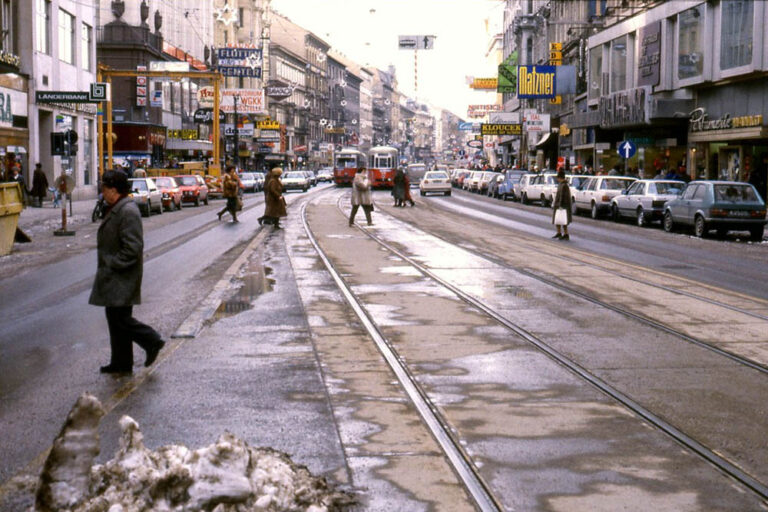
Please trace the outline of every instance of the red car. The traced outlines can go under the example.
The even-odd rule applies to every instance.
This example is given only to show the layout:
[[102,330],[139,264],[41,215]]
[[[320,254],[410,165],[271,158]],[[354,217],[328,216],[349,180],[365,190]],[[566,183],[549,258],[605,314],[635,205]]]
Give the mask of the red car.
[[181,209],[182,205],[182,192],[175,178],[162,176],[155,178],[154,182],[162,195],[162,204],[165,209],[169,211],[176,209]]
[[203,178],[199,175],[180,175],[175,177],[176,182],[177,182],[182,193],[182,202],[192,202],[198,207],[202,201],[205,205],[208,205],[208,188]]

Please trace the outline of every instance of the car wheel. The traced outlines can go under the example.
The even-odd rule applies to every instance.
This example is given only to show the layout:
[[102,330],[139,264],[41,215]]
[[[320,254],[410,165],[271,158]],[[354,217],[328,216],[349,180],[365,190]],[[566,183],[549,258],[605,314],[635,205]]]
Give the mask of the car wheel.
[[617,205],[613,204],[611,208],[611,217],[614,222],[619,222],[621,219],[619,211]]
[[158,214],[160,215],[164,212],[164,208],[161,200],[159,206],[158,210]]
[[764,234],[764,226],[760,226],[758,227],[754,227],[750,229],[750,237],[752,241],[762,241]]
[[521,203],[526,205],[529,204],[528,198],[526,193],[523,193],[521,197]]
[[199,196],[195,198],[194,203],[195,206],[198,207],[200,206],[200,201]]
[[671,213],[672,212],[666,211],[663,218],[663,227],[666,232],[672,232],[674,228],[674,222]]
[[209,203],[209,200],[207,194],[205,198],[203,201],[204,205],[206,205],[206,207]]
[[598,219],[599,217],[599,210],[596,203],[592,202],[590,214],[592,219]]
[[637,208],[637,216],[636,220],[639,227],[647,227],[648,225],[648,221],[646,220],[644,211],[642,207]]
[[694,222],[694,235],[700,238],[706,236],[707,232],[707,229],[704,218],[700,215],[696,215]]
[[451,191],[448,191],[446,192],[445,193],[446,196],[451,196]]
[[145,217],[150,217],[152,213],[152,210],[151,201],[148,200],[145,211],[146,213]]
[[422,196],[426,196],[426,193],[424,191],[420,191],[420,195]]

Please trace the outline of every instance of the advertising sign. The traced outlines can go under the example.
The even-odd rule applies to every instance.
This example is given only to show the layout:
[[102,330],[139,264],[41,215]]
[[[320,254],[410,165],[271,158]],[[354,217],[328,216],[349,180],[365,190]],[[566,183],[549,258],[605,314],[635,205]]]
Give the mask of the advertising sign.
[[497,93],[509,93],[513,94],[516,92],[517,82],[517,69],[518,55],[517,51],[513,51],[507,58],[505,61],[498,66],[498,70]]
[[492,90],[497,89],[498,83],[497,78],[474,78],[471,84],[470,83],[470,88],[477,89],[487,89]]
[[265,130],[280,130],[280,123],[277,121],[267,119],[262,121],[257,121],[256,126],[258,129]]
[[468,105],[468,112],[467,110],[468,117],[473,118],[483,117],[492,112],[499,112],[503,110],[503,106],[498,104],[487,104],[483,105]]
[[189,72],[190,67],[188,62],[162,61],[150,61],[149,66],[149,71],[177,72]]
[[[237,112],[243,114],[264,113],[264,91],[260,89],[221,89],[220,106],[220,110],[225,113],[234,113],[235,109],[235,100],[237,103]],[[197,95],[200,108],[212,108],[214,103],[214,89],[210,85],[199,89]]]
[[534,109],[526,109],[524,112],[524,117],[526,129],[529,132],[550,132],[550,114],[545,114],[539,113]]
[[472,140],[467,142],[467,146],[475,148],[480,148],[483,146],[483,142],[478,140]]
[[217,48],[218,70],[226,77],[250,77],[261,78],[262,68],[262,50],[257,48],[235,47]]
[[640,52],[638,60],[638,73],[637,86],[658,86],[660,78],[661,46],[661,20],[645,26],[639,31],[640,47]]
[[494,124],[483,123],[481,126],[481,135],[521,135],[522,131],[522,128],[520,124]]
[[[239,137],[243,137],[252,138],[254,135],[254,125],[249,123],[249,124],[238,125],[237,133]],[[225,137],[231,137],[235,136],[235,131],[234,124],[230,123],[222,125],[222,130]]]
[[498,112],[496,113],[489,113],[489,123],[494,124],[520,124],[520,112]]
[[554,98],[556,95],[556,66],[523,65],[518,67],[518,98],[525,99]]
[[[212,124],[213,120],[213,109],[208,109],[198,108],[194,113],[194,122],[200,124]],[[225,116],[224,113],[220,111],[219,115],[219,119],[222,124],[225,120]]]

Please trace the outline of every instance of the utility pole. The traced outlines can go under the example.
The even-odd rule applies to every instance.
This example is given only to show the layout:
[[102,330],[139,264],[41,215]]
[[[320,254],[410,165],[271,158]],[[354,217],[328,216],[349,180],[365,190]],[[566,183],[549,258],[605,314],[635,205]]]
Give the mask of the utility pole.
[[234,155],[233,162],[236,168],[239,166],[239,134],[238,127],[239,119],[237,106],[239,98],[238,94],[233,96],[234,110],[234,149]]

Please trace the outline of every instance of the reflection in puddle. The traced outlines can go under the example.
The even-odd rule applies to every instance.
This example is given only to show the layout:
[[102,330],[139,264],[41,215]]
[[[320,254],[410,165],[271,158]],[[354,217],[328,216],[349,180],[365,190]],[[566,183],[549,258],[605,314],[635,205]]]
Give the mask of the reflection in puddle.
[[263,266],[260,262],[250,262],[244,269],[244,274],[237,277],[238,287],[234,294],[222,301],[213,316],[212,321],[233,316],[241,312],[252,309],[254,300],[260,295],[268,292],[272,290],[275,283],[274,279],[267,277],[273,273],[271,268]]

